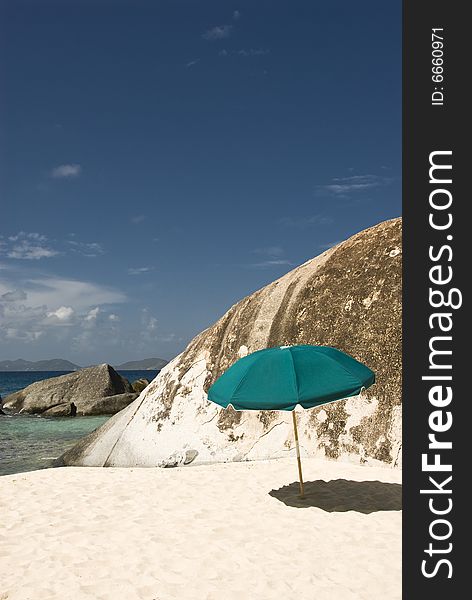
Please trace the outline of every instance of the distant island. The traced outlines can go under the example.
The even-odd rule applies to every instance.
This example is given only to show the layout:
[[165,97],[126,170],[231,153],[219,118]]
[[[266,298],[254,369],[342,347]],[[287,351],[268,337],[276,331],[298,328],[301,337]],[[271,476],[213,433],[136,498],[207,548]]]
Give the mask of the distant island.
[[[55,358],[46,360],[34,361],[28,361],[21,359],[0,361],[0,372],[11,371],[76,371],[80,370],[84,367],[75,364],[67,360]],[[140,360],[134,361],[129,361],[113,367],[118,370],[161,370],[167,364],[167,360],[160,358],[148,358]]]
[[129,361],[119,365],[114,365],[115,370],[161,370],[168,362],[167,360],[160,358],[148,358],[144,359],[135,361]]
[[0,361],[0,371],[76,371],[81,369],[82,367],[63,359],[51,359],[36,361],[28,361],[21,359],[14,360],[10,360]]

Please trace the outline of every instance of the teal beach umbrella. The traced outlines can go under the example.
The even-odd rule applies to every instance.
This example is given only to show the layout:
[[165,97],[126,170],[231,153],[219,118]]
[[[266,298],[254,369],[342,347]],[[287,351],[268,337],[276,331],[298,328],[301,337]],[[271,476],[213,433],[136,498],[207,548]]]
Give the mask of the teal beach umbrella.
[[292,411],[300,484],[300,493],[303,498],[304,492],[295,409],[297,404],[306,409],[315,407],[359,394],[375,382],[375,374],[367,366],[335,348],[324,346],[299,345],[269,348],[254,352],[238,360],[215,381],[208,391],[208,399],[224,408],[231,406],[236,410],[276,410]]

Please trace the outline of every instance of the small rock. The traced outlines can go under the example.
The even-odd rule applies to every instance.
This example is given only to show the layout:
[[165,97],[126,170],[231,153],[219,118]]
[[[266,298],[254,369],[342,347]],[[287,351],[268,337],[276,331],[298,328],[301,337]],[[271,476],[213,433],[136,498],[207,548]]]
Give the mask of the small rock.
[[141,393],[150,383],[151,382],[144,378],[141,378],[131,383],[132,388],[137,394]]
[[194,460],[198,454],[198,451],[194,449],[191,449],[184,452],[175,452],[166,460],[160,462],[159,466],[163,468],[171,468],[190,464]]

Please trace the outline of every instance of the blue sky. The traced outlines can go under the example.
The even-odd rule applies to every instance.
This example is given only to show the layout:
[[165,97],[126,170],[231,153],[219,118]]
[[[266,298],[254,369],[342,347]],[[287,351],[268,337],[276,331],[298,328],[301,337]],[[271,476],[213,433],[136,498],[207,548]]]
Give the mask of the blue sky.
[[170,358],[182,350],[193,336],[211,324],[235,302],[355,232],[401,213],[401,2],[366,1],[212,1],[10,1],[0,0],[1,43],[0,158],[0,359],[63,357],[78,363],[117,362],[149,356]]

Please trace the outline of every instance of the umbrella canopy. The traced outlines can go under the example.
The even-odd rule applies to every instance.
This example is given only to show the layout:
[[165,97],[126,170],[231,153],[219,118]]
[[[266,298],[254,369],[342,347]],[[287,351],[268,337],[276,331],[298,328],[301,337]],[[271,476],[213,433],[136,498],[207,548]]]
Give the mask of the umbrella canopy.
[[231,405],[235,410],[278,410],[293,411],[298,404],[304,408],[310,408],[359,394],[363,388],[367,388],[375,382],[375,374],[368,367],[346,354],[334,348],[325,346],[300,345],[276,347],[260,350],[240,359],[218,378],[208,391],[208,399],[224,407]]
[[359,394],[375,382],[375,374],[368,367],[346,354],[333,347],[304,345],[269,348],[257,351],[239,360],[217,379],[208,391],[208,399],[224,407],[232,406],[235,410],[277,410],[292,411],[293,424],[299,474],[300,496],[304,497],[304,489],[295,409],[298,404],[305,408],[311,408]]

